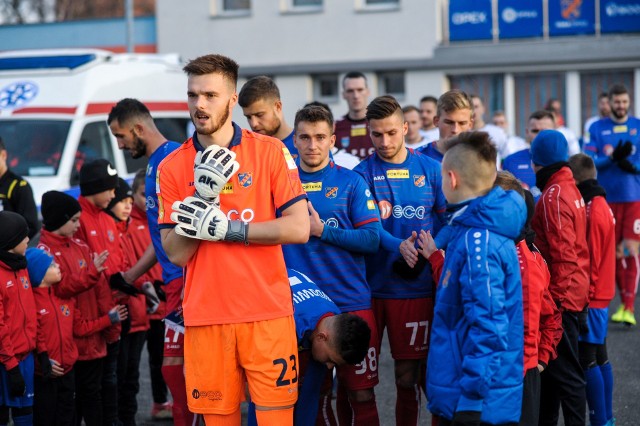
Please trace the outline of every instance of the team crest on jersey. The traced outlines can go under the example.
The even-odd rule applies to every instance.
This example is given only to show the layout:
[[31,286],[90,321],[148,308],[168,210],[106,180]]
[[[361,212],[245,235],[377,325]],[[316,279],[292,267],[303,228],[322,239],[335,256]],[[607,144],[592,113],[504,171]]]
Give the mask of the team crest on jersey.
[[30,284],[28,279],[25,277],[20,277],[21,282],[24,289],[29,289]]
[[83,269],[87,267],[87,263],[84,258],[83,260],[82,258],[80,259],[78,259],[78,265],[80,269]]
[[113,242],[115,240],[115,236],[112,230],[107,230],[107,236],[110,242]]
[[350,144],[350,138],[348,137],[342,137],[340,141],[341,144],[343,148],[348,148],[348,147]]
[[415,186],[418,187],[424,187],[425,185],[425,175],[413,175],[413,181]]
[[241,187],[246,188],[250,187],[252,184],[252,172],[247,172],[245,173],[239,173],[238,176],[239,183]]
[[60,306],[61,313],[65,316],[69,316],[70,314],[70,309],[68,305],[66,304]]
[[444,288],[448,287],[450,276],[451,278],[451,270],[447,270],[443,280],[442,281],[442,287]]
[[634,128],[630,130],[629,133],[630,136],[634,136],[637,135],[638,131],[638,129],[636,128]]
[[325,197],[331,199],[336,198],[338,190],[338,187],[327,187],[325,190]]

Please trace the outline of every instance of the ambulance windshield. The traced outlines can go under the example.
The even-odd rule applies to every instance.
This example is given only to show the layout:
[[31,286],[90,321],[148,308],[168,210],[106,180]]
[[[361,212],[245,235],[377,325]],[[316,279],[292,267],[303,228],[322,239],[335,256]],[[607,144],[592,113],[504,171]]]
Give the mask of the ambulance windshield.
[[71,122],[67,120],[35,120],[0,120],[0,136],[6,148],[8,156],[7,165],[13,172],[25,177],[52,176],[56,175]]

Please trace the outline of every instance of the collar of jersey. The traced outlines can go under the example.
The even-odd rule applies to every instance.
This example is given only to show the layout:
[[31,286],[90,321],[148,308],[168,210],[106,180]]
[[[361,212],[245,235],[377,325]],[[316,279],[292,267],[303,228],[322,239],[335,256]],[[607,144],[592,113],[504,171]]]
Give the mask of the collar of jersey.
[[[234,133],[230,145],[227,147],[230,149],[235,146],[240,144],[242,139],[242,130],[234,121],[232,124],[234,129]],[[194,131],[192,138],[194,149],[197,151],[204,151],[205,149],[199,141],[197,136],[197,132]]]
[[382,164],[385,168],[394,168],[392,169],[407,167],[410,163],[414,154],[413,155],[413,150],[405,147],[407,151],[407,156],[404,162],[398,164],[385,161],[376,153],[375,152],[375,157],[378,162]]
[[327,171],[335,166],[334,162],[331,159],[328,164],[323,168],[314,172],[305,172],[300,166],[300,156],[296,161],[298,168],[299,173],[301,180],[306,182],[311,181],[317,181],[322,180],[322,178]]

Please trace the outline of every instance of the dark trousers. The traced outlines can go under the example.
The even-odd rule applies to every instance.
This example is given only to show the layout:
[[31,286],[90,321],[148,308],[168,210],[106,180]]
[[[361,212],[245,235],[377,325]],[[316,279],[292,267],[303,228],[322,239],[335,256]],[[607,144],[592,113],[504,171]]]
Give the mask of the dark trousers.
[[35,391],[34,402],[34,425],[51,426],[67,426],[73,423],[75,404],[74,393],[75,395],[75,376],[73,369],[62,377],[44,379],[40,376],[36,375],[34,378],[34,387]]
[[586,396],[585,389],[586,383],[583,370],[579,360],[578,341],[579,329],[577,312],[563,312],[562,316],[563,324],[563,335],[557,349],[558,357],[550,362],[547,368],[541,375],[541,382],[540,425],[549,426],[557,425],[559,414],[559,409],[561,404],[566,426],[585,426]]
[[104,426],[113,426],[118,424],[118,394],[117,369],[120,341],[118,341],[107,345],[107,354],[104,359],[103,368],[102,383],[103,423]]
[[80,426],[83,419],[86,426],[102,426],[103,412],[103,406],[101,389],[104,357],[99,359],[84,361],[77,361],[74,367],[76,396],[76,408],[75,425]]
[[136,426],[135,417],[137,410],[137,395],[139,391],[139,367],[141,355],[146,337],[146,331],[141,331],[128,334],[121,339],[119,352],[117,373],[118,385],[118,417],[121,423],[125,426]]
[[539,421],[540,401],[540,390],[541,384],[540,373],[537,367],[527,370],[523,383],[523,393],[521,415],[519,426],[537,426]]
[[164,345],[165,326],[163,320],[150,320],[150,328],[147,332],[147,346],[152,393],[154,403],[162,404],[167,402],[167,395],[168,393],[166,384],[162,375],[162,369]]

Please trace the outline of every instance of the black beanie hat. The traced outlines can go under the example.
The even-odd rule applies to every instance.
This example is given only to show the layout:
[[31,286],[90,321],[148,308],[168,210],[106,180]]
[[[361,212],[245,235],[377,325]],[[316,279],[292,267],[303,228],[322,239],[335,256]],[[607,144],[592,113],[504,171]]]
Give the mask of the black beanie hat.
[[118,185],[115,191],[115,196],[108,205],[107,210],[109,210],[119,202],[129,197],[133,198],[133,192],[131,188],[127,182],[123,178],[118,178]]
[[74,197],[59,191],[49,191],[43,194],[41,207],[41,211],[43,219],[43,227],[48,231],[55,231],[64,225],[77,213],[81,211],[81,207],[79,203]]
[[79,186],[80,184],[81,195],[86,196],[96,194],[107,190],[116,189],[118,182],[118,176],[116,170],[108,160],[104,159],[99,159],[83,164],[79,174]]
[[27,237],[29,228],[25,219],[20,215],[14,212],[6,211],[0,211],[0,251],[7,251],[14,248]]

